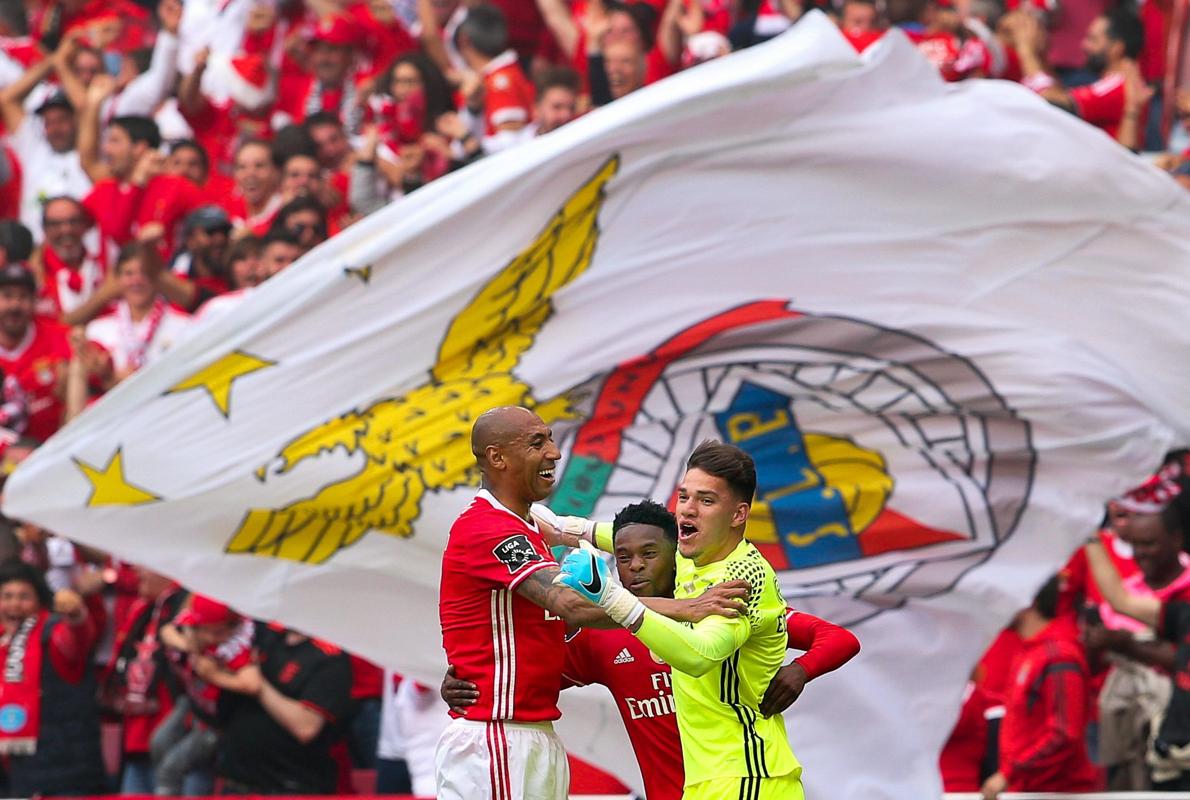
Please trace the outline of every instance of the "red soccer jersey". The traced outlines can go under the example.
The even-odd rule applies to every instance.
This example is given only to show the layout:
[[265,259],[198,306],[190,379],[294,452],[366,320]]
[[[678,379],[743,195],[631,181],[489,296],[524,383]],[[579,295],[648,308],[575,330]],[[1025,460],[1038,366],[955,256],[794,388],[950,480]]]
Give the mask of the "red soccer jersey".
[[466,710],[466,719],[535,722],[557,719],[560,715],[557,705],[564,654],[565,623],[515,592],[522,581],[534,572],[555,564],[540,531],[500,504],[488,491],[482,489],[453,525],[443,557],[440,596],[440,618],[448,663],[455,666],[457,677],[478,685],[480,701]]
[[203,203],[200,190],[186,178],[176,175],[165,174],[153,177],[144,187],[122,184],[112,177],[94,184],[90,194],[83,200],[83,204],[95,220],[104,236],[122,246],[131,241],[139,230],[151,223],[159,223],[163,229],[162,241],[167,254],[172,252],[175,235],[183,219]]
[[511,122],[529,123],[532,119],[535,91],[534,87],[521,69],[514,51],[507,50],[488,63],[483,69],[485,120],[486,136],[495,134],[499,125]]
[[57,394],[58,370],[70,360],[72,352],[69,344],[67,328],[55,320],[37,316],[30,325],[25,338],[13,351],[0,348],[0,370],[16,378],[27,393],[29,401],[29,417],[26,434],[43,442],[61,426],[64,407]]
[[657,659],[641,641],[625,629],[582,629],[567,645],[563,678],[571,685],[601,684],[608,688],[617,704],[640,768],[648,800],[680,800],[683,791],[684,773],[681,746],[677,727],[669,666]]
[[1116,138],[1125,108],[1125,80],[1121,74],[1109,74],[1092,84],[1075,88],[1070,93],[1076,112],[1085,121],[1103,130],[1111,137]]

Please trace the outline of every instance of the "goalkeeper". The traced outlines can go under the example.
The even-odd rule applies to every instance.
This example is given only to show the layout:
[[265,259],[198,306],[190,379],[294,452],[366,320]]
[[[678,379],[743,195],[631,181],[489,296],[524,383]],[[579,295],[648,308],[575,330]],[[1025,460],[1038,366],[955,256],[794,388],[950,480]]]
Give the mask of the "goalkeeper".
[[631,631],[673,669],[673,686],[686,773],[682,800],[802,800],[801,767],[790,748],[782,716],[763,717],[758,710],[764,691],[784,661],[787,645],[786,606],[769,563],[743,536],[757,482],[752,458],[737,447],[706,440],[692,454],[678,492],[676,513],[678,524],[676,598],[693,598],[717,583],[737,579],[747,580],[752,588],[745,614],[737,618],[709,617],[693,625],[676,622],[645,608],[631,593],[612,580],[607,567],[588,542],[610,549],[610,526],[572,519],[566,530],[579,531],[585,546],[566,557],[555,580],[604,608],[608,616]]

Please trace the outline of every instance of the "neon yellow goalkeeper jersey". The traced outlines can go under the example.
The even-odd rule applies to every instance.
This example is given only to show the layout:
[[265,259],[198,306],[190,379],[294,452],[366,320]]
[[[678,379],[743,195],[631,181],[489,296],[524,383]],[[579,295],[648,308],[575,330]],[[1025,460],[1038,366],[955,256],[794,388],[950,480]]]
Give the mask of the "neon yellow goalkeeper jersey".
[[713,585],[735,579],[747,580],[752,588],[746,613],[738,619],[711,616],[694,626],[695,632],[707,626],[728,628],[739,648],[699,677],[681,672],[675,663],[672,678],[688,786],[715,778],[779,777],[802,770],[789,745],[782,715],[763,718],[757,708],[774,674],[783,665],[788,645],[786,606],[771,566],[754,546],[744,539],[725,560],[700,567],[678,554],[675,596],[680,599],[696,597]]

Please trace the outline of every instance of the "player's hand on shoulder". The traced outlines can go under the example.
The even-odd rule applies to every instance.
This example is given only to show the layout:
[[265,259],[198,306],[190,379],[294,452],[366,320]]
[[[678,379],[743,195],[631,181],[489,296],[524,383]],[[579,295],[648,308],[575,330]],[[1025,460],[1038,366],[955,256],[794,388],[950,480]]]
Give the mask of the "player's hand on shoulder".
[[696,623],[712,615],[734,618],[739,617],[746,609],[746,602],[751,590],[750,584],[743,580],[731,580],[712,586],[701,595],[684,603],[684,615],[679,621]]
[[440,695],[454,714],[465,715],[467,707],[474,705],[478,702],[479,692],[476,684],[455,677],[455,667],[450,664],[445,674],[440,689]]
[[795,662],[779,669],[768,686],[759,707],[760,713],[766,718],[783,712],[793,704],[801,694],[808,680],[808,676],[803,666]]

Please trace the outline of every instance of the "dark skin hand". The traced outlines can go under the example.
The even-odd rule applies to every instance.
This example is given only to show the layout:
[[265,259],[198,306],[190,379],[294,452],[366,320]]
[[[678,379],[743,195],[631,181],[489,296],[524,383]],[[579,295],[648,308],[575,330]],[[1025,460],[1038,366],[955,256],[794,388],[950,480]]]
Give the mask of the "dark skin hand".
[[[794,703],[802,692],[808,679],[806,672],[800,664],[792,663],[778,670],[766,691],[759,708],[760,712],[766,717],[782,713]],[[440,694],[452,712],[460,715],[465,714],[466,708],[477,703],[479,698],[478,687],[473,683],[457,678],[453,665],[448,667],[440,688]]]
[[804,668],[799,664],[795,662],[779,669],[768,686],[759,706],[760,713],[766,718],[783,712],[793,704],[801,694],[808,680],[808,676]]

